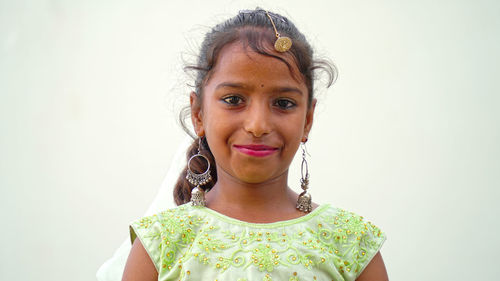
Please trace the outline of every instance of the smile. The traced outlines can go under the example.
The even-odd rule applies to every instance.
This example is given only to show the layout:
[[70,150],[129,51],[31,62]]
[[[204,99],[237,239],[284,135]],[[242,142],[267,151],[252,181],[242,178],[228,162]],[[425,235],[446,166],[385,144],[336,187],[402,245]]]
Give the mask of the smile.
[[233,145],[234,148],[240,152],[251,156],[258,157],[263,157],[268,156],[278,151],[278,148],[264,145]]

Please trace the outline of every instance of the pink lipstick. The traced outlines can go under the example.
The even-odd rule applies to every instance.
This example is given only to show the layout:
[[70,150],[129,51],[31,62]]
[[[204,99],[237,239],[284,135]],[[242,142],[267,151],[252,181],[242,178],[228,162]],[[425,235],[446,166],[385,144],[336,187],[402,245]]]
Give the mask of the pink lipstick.
[[233,145],[235,149],[245,154],[256,157],[264,157],[272,154],[278,151],[278,148],[264,145],[249,144],[251,145]]

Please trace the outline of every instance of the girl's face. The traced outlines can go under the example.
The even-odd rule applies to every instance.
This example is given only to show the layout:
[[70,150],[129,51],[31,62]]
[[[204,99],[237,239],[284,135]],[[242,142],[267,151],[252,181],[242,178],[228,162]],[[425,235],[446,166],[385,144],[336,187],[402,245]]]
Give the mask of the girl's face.
[[308,108],[308,93],[307,88],[290,55],[279,54],[293,66],[293,76],[286,64],[279,60],[244,49],[239,42],[224,47],[219,55],[217,63],[203,89],[203,97],[201,107],[196,104],[196,95],[192,93],[191,98],[192,120],[196,131],[199,136],[205,135],[216,162],[218,176],[228,175],[243,183],[262,183],[282,177],[287,177],[287,171],[301,141],[306,139],[312,125],[315,102]]

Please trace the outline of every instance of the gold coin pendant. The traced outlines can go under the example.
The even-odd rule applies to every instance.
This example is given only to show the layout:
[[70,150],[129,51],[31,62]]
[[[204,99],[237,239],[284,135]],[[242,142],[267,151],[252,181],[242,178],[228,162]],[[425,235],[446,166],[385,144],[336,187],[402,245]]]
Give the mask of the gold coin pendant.
[[275,42],[274,46],[277,52],[284,52],[288,51],[291,47],[292,46],[292,42],[290,38],[288,37],[278,37],[278,38]]

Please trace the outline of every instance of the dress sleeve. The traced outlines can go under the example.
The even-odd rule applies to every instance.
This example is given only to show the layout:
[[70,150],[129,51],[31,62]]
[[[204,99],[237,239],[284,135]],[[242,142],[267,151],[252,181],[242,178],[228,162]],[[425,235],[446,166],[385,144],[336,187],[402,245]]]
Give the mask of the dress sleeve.
[[351,212],[340,210],[336,215],[334,219],[335,231],[334,240],[337,256],[335,264],[339,273],[343,276],[345,280],[355,280],[362,272],[381,248],[387,236],[375,225],[367,221],[362,217]]
[[132,245],[136,238],[138,238],[147,252],[150,258],[154,264],[159,273],[159,268],[161,253],[162,242],[161,228],[156,215],[152,215],[154,216],[144,217],[132,222],[130,225],[130,237]]
[[361,269],[356,273],[356,279],[360,275],[373,258],[380,250],[382,246],[386,239],[386,235],[379,228],[373,224],[369,222],[363,223],[364,231],[359,241],[359,252],[367,258],[361,261],[360,266]]

